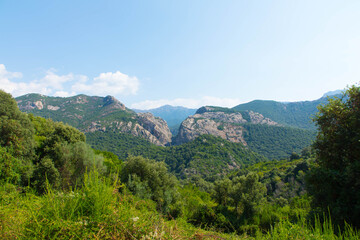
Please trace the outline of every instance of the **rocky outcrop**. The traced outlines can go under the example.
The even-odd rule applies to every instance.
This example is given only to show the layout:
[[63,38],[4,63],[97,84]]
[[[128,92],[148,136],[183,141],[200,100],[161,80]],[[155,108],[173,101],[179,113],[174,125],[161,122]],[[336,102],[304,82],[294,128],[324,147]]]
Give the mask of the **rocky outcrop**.
[[39,109],[39,110],[43,109],[43,103],[41,101],[37,101],[31,102],[32,101],[28,101],[24,104],[22,104],[20,110],[25,110],[29,111],[35,109]]
[[162,119],[158,117],[153,116],[151,113],[138,113],[139,124],[140,123],[142,127],[148,131],[159,140],[159,142],[163,144],[164,145],[171,142],[172,135],[170,131],[166,122]]
[[165,121],[161,119],[155,117],[151,114],[147,113],[137,117],[134,117],[134,121],[114,121],[110,122],[98,121],[92,122],[83,132],[93,132],[100,131],[104,132],[109,131],[119,131],[117,132],[132,134],[130,135],[141,137],[147,140],[156,145],[163,146],[170,143],[172,135]]
[[[51,97],[38,94],[28,94],[17,99],[20,110],[40,116],[45,117],[49,117],[56,121],[62,121],[71,125],[86,133],[99,131],[104,132],[109,131],[113,131],[132,134],[132,135],[144,138],[157,145],[165,145],[171,142],[171,134],[166,122],[160,118],[155,117],[149,113],[144,113],[138,114],[126,108],[124,104],[112,96],[100,97],[81,95],[67,98]],[[60,114],[55,112],[62,112]]]
[[255,124],[278,125],[278,124],[270,119],[266,118],[262,115],[251,111],[249,112],[231,112],[219,111],[214,108],[210,107],[202,107],[197,111],[195,115],[189,117],[183,121],[179,129],[179,132],[177,136],[174,141],[174,144],[181,144],[192,140],[199,136],[199,135],[208,134],[220,137],[228,141],[241,143],[247,146],[247,144],[243,137],[244,129],[242,125],[246,123]]
[[194,118],[195,114],[194,116],[190,117],[183,121],[179,129],[179,132],[173,144],[180,144],[185,143],[194,139],[200,135],[207,134],[214,135],[233,142],[240,142],[246,145],[246,143],[242,136],[243,136],[243,127],[239,125],[235,125],[228,123],[218,122],[212,119],[202,118]]
[[262,114],[251,111],[246,112],[249,114],[250,119],[250,123],[255,124],[263,124],[275,126],[273,125],[279,125],[278,123],[268,118],[265,118]]
[[103,99],[104,105],[103,103],[103,107],[108,107],[112,109],[115,109],[126,110],[126,108],[124,104],[123,104],[118,100],[114,97],[112,96],[107,96]]

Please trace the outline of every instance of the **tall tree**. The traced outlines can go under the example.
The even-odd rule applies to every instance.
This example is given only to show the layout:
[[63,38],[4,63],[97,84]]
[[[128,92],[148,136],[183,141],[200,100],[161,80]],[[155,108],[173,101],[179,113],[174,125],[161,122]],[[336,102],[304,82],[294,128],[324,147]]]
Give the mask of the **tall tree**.
[[26,114],[21,112],[18,108],[17,103],[13,97],[9,94],[1,90],[0,91],[0,145],[8,148],[12,150],[14,155],[18,157],[32,158],[34,154],[34,128],[30,120]]
[[314,196],[314,205],[327,212],[329,208],[334,219],[341,224],[345,221],[349,222],[359,227],[360,225],[360,117],[360,88],[356,86],[352,86],[339,98],[329,99],[327,104],[318,107],[319,111],[314,119],[319,131],[314,146],[316,154],[318,166],[311,171],[307,179],[308,187],[309,192]]

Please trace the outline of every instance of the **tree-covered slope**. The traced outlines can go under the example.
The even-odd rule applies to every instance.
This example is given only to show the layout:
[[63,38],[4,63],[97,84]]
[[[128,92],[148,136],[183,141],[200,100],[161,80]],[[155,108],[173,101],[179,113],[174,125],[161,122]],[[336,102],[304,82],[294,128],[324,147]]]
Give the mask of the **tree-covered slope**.
[[209,135],[203,135],[190,142],[178,146],[166,147],[161,147],[148,143],[142,139],[131,136],[127,134],[122,134],[111,132],[95,132],[93,133],[87,133],[87,142],[95,148],[113,152],[118,155],[120,159],[126,159],[129,155],[137,156],[141,156],[159,161],[164,161],[177,176],[183,178],[190,175],[199,175],[204,178],[209,179],[213,179],[217,176],[223,175],[235,169],[239,169],[249,164],[267,160],[266,158],[254,152],[240,144],[227,141],[220,138]]
[[290,156],[292,152],[300,153],[301,150],[310,145],[315,138],[316,132],[308,130],[279,126],[272,126],[249,124],[244,124],[243,126],[245,130],[244,133],[244,138],[250,148],[254,151],[265,156],[270,159],[282,159],[286,158]]

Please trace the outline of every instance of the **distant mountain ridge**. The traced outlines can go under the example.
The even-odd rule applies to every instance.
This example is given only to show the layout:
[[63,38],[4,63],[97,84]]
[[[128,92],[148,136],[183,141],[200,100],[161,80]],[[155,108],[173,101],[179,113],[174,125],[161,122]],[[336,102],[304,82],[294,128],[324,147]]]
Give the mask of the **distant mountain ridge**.
[[333,90],[335,91],[330,91],[325,93],[322,97],[326,97],[337,96],[341,95],[345,90]]
[[38,94],[27,94],[16,99],[20,110],[34,115],[52,119],[56,121],[61,121],[67,123],[72,126],[77,128],[83,132],[112,131],[130,134],[144,138],[157,145],[164,145],[170,142],[172,135],[165,121],[160,118],[155,117],[149,113],[136,113],[128,108],[113,96],[102,97],[81,95],[66,98],[58,97],[50,97]]
[[[327,101],[327,97],[323,97],[313,101],[309,101],[293,102],[285,103],[269,100],[255,100],[248,103],[241,104],[236,106],[231,109],[241,111],[252,111],[257,112],[261,114],[265,117],[269,118],[283,125],[293,127],[310,130],[315,130],[316,128],[314,124],[311,119],[317,112],[317,106],[321,104],[325,104]],[[331,97],[339,97],[342,95],[335,92],[335,95],[331,95]]]

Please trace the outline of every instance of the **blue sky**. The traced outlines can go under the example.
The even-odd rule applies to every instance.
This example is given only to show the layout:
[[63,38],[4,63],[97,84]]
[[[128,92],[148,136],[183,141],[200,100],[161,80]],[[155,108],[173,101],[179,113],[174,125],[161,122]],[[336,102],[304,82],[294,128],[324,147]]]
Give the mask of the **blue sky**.
[[34,92],[55,96],[69,96],[81,93],[100,96],[113,95],[129,107],[144,109],[157,107],[165,104],[178,105],[195,108],[205,105],[233,106],[256,99],[268,99],[282,101],[314,100],[322,96],[325,92],[340,89],[360,81],[360,1],[312,1],[240,1],[183,0],[179,1],[90,1],[45,1],[20,1],[0,0],[0,88],[16,96]]

